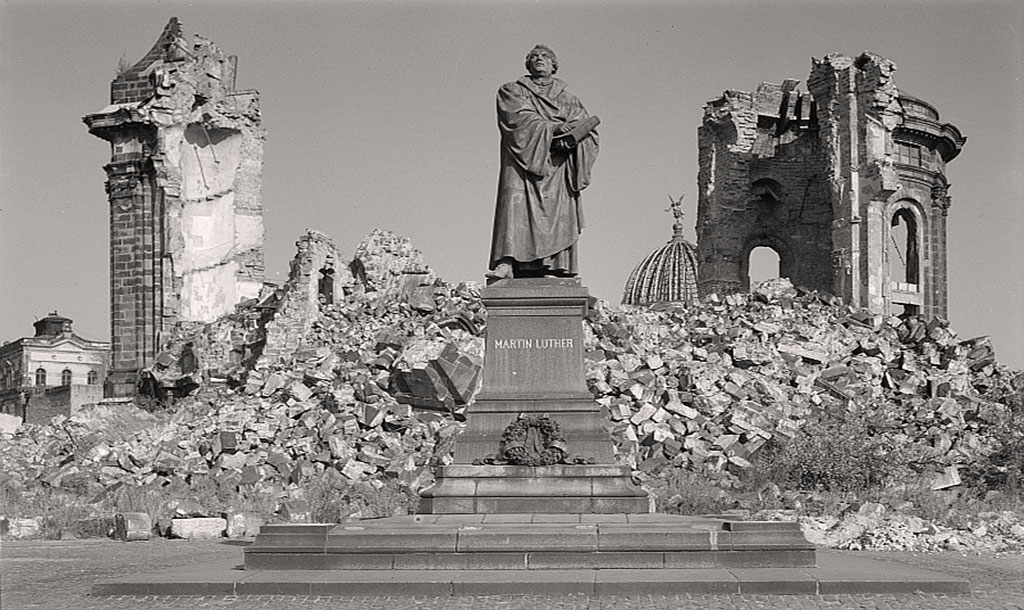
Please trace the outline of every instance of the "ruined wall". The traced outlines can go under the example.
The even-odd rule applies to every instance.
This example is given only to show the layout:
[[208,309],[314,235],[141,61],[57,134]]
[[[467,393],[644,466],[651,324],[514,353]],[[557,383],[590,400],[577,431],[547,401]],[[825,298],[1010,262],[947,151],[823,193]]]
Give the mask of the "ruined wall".
[[359,243],[352,258],[343,257],[331,238],[316,230],[309,229],[296,243],[296,254],[290,265],[289,278],[280,292],[280,299],[272,318],[266,325],[266,343],[256,368],[263,369],[276,361],[289,359],[302,345],[313,325],[321,316],[322,306],[332,305],[367,292],[377,293],[384,301],[416,300],[417,295],[430,294],[436,278],[430,268],[424,264],[421,252],[407,239],[388,231],[375,229]]
[[756,246],[769,246],[780,255],[780,275],[799,285],[836,294],[849,303],[885,314],[906,312],[946,316],[946,216],[950,202],[944,164],[957,155],[966,140],[953,125],[940,123],[937,111],[927,103],[900,92],[892,78],[897,66],[887,59],[867,52],[854,59],[837,53],[813,60],[806,93],[796,91],[797,81],[787,80],[781,85],[762,83],[754,94],[731,91],[708,103],[699,133],[699,198],[697,228],[702,292],[730,292],[749,289],[749,253]]
[[72,416],[85,406],[97,404],[103,397],[103,387],[96,385],[77,385],[73,385],[29,391],[28,401],[24,408],[24,422],[32,424],[46,424],[56,415]]
[[[829,184],[833,207],[833,260],[837,269],[834,291],[848,302],[883,314],[908,313],[947,317],[946,220],[949,204],[944,164],[958,155],[967,139],[953,125],[940,123],[938,112],[927,103],[900,92],[894,81],[895,63],[867,51],[854,59],[837,53],[813,61],[808,87],[818,104],[821,142],[829,151]],[[897,240],[896,224],[913,225],[910,234]]]
[[298,350],[313,324],[320,317],[320,303],[331,304],[344,297],[344,287],[354,283],[347,262],[343,260],[339,251],[330,237],[318,231],[308,229],[306,234],[296,242],[297,252],[290,265],[289,277],[284,287],[282,298],[271,321],[266,324],[266,344],[256,368],[264,368],[276,360],[288,358]]
[[177,322],[210,322],[231,311],[238,302],[258,295],[264,279],[261,183],[263,140],[258,93],[235,90],[236,61],[201,36],[184,37],[177,19],[172,19],[146,56],[111,82],[111,105],[83,118],[91,133],[111,143],[112,161],[106,166],[111,214],[111,320],[112,324],[111,395],[132,394],[136,372],[152,362],[162,337]]
[[702,293],[749,290],[748,265],[750,251],[759,246],[771,247],[779,256],[782,274],[798,285],[830,287],[832,278],[828,232],[831,210],[822,179],[827,163],[816,134],[816,119],[811,98],[795,90],[796,80],[779,85],[762,83],[754,94],[730,91],[706,106],[704,121],[698,132],[700,169],[697,232],[701,258],[700,281]]

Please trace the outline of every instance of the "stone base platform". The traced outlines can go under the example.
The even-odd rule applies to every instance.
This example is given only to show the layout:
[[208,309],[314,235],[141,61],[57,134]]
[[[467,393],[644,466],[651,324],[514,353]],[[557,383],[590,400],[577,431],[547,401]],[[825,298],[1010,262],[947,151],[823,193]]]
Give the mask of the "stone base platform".
[[523,570],[248,570],[227,562],[191,566],[149,574],[134,574],[95,583],[90,594],[97,596],[223,596],[274,595],[359,597],[366,596],[429,596],[434,597],[500,595],[554,596],[565,595],[809,595],[926,593],[939,594],[959,594],[971,592],[968,581],[893,561],[876,560],[829,550],[819,550],[817,567],[787,568],[571,569]]
[[448,465],[439,468],[436,483],[421,492],[418,512],[432,515],[449,514],[543,513],[646,513],[649,509],[649,501],[645,491],[631,481],[629,467],[614,465],[559,465],[535,467],[504,465]]
[[739,521],[657,514],[514,514],[418,515],[336,524],[265,525],[253,544],[245,550],[245,569],[268,570],[491,570],[636,569],[804,567],[815,566],[815,548],[807,542],[796,523]]

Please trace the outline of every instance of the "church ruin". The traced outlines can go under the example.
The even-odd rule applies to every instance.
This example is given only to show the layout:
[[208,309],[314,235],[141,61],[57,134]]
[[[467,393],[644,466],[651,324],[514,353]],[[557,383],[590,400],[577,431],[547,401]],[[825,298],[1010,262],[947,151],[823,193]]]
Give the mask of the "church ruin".
[[110,105],[83,118],[91,134],[110,142],[112,157],[106,169],[110,214],[110,277],[112,344],[107,392],[111,396],[133,395],[138,371],[152,362],[160,347],[161,337],[178,322],[208,322],[233,311],[237,302],[258,296],[264,280],[261,178],[264,134],[257,91],[235,89],[236,57],[226,55],[211,42],[199,36],[185,36],[177,19],[172,18],[151,50],[135,64],[120,73],[111,84]]
[[942,123],[933,105],[900,92],[893,79],[895,63],[867,51],[855,59],[836,53],[814,61],[805,92],[798,91],[796,79],[777,84],[762,83],[753,93],[730,90],[707,104],[699,132],[699,195],[697,225],[701,293],[749,290],[749,259],[754,248],[768,247],[778,254],[780,276],[789,278],[794,284],[835,294],[850,304],[886,314],[914,314],[947,317],[946,219],[950,203],[945,165],[959,154],[966,139],[954,125]]

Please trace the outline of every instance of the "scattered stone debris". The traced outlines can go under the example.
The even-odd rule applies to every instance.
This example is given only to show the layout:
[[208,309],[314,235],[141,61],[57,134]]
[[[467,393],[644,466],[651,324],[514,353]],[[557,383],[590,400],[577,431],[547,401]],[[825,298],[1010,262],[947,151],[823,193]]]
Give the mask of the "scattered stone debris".
[[929,552],[944,551],[1000,553],[1024,551],[1024,517],[1014,511],[984,511],[977,514],[976,519],[959,527],[946,527],[914,515],[873,502],[866,502],[857,510],[852,510],[839,516],[816,517],[803,515],[797,516],[794,511],[761,511],[754,518],[776,520],[799,521],[803,532],[811,543],[828,547],[849,550],[883,550]]
[[589,383],[599,402],[608,408],[614,435],[624,459],[642,472],[654,472],[668,464],[703,471],[726,486],[747,468],[767,441],[792,439],[810,420],[854,409],[900,432],[905,445],[919,445],[935,473],[935,490],[959,484],[958,467],[974,462],[991,451],[989,433],[1009,420],[1010,408],[981,396],[989,386],[1008,383],[1009,373],[998,368],[988,337],[960,340],[943,319],[896,318],[855,310],[817,293],[800,293],[785,279],[767,281],[750,294],[713,295],[688,308],[667,306],[616,311],[599,307],[592,311],[587,355]]
[[[360,275],[318,234],[310,232],[299,252],[315,265],[293,265],[318,296],[312,305],[298,308],[287,292],[246,305],[233,315],[202,327],[186,326],[169,343],[169,366],[183,371],[180,347],[193,344],[196,387],[165,408],[146,410],[125,402],[105,404],[41,425],[26,425],[0,439],[0,486],[25,498],[56,491],[95,503],[128,489],[172,491],[182,500],[150,511],[155,531],[187,538],[203,535],[251,535],[266,520],[302,522],[312,519],[306,489],[317,481],[332,480],[381,488],[390,482],[413,494],[433,481],[432,467],[447,463],[466,408],[479,387],[486,321],[477,283],[450,285],[432,275],[408,241],[377,231],[358,249]],[[908,444],[918,444],[935,476],[934,489],[956,486],[959,470],[992,452],[992,431],[1008,420],[1009,407],[985,397],[1010,384],[1010,372],[997,366],[988,338],[959,339],[945,321],[889,318],[854,310],[825,295],[804,292],[779,279],[748,294],[712,295],[686,308],[666,305],[615,310],[600,300],[591,308],[585,327],[588,386],[607,411],[620,459],[644,482],[668,467],[697,471],[724,488],[733,487],[769,440],[795,438],[807,423],[850,408],[874,413]],[[810,537],[834,546],[883,548],[893,540],[912,548],[954,548],[998,531],[1007,549],[1024,533],[1024,525],[1005,515],[982,518],[972,532],[938,539],[948,531],[889,512],[864,509],[833,521],[802,518]],[[331,299],[324,298],[314,273],[330,254],[334,267]],[[10,535],[33,535],[29,515],[9,514]],[[233,504],[237,498],[263,496],[277,501],[260,512]],[[197,488],[206,490],[203,503],[185,499]],[[770,517],[796,519],[795,514],[778,513]],[[271,349],[271,341],[294,347]]]

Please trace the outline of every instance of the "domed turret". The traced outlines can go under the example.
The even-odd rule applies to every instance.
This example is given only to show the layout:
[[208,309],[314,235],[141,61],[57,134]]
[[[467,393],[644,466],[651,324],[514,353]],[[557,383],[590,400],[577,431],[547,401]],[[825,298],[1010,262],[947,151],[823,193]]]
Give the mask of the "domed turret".
[[683,227],[681,222],[683,215],[681,208],[682,196],[677,200],[672,200],[671,209],[675,218],[672,239],[665,245],[646,256],[634,269],[630,275],[625,288],[622,305],[634,305],[667,302],[692,303],[698,299],[697,278],[698,258],[697,247],[683,239]]

